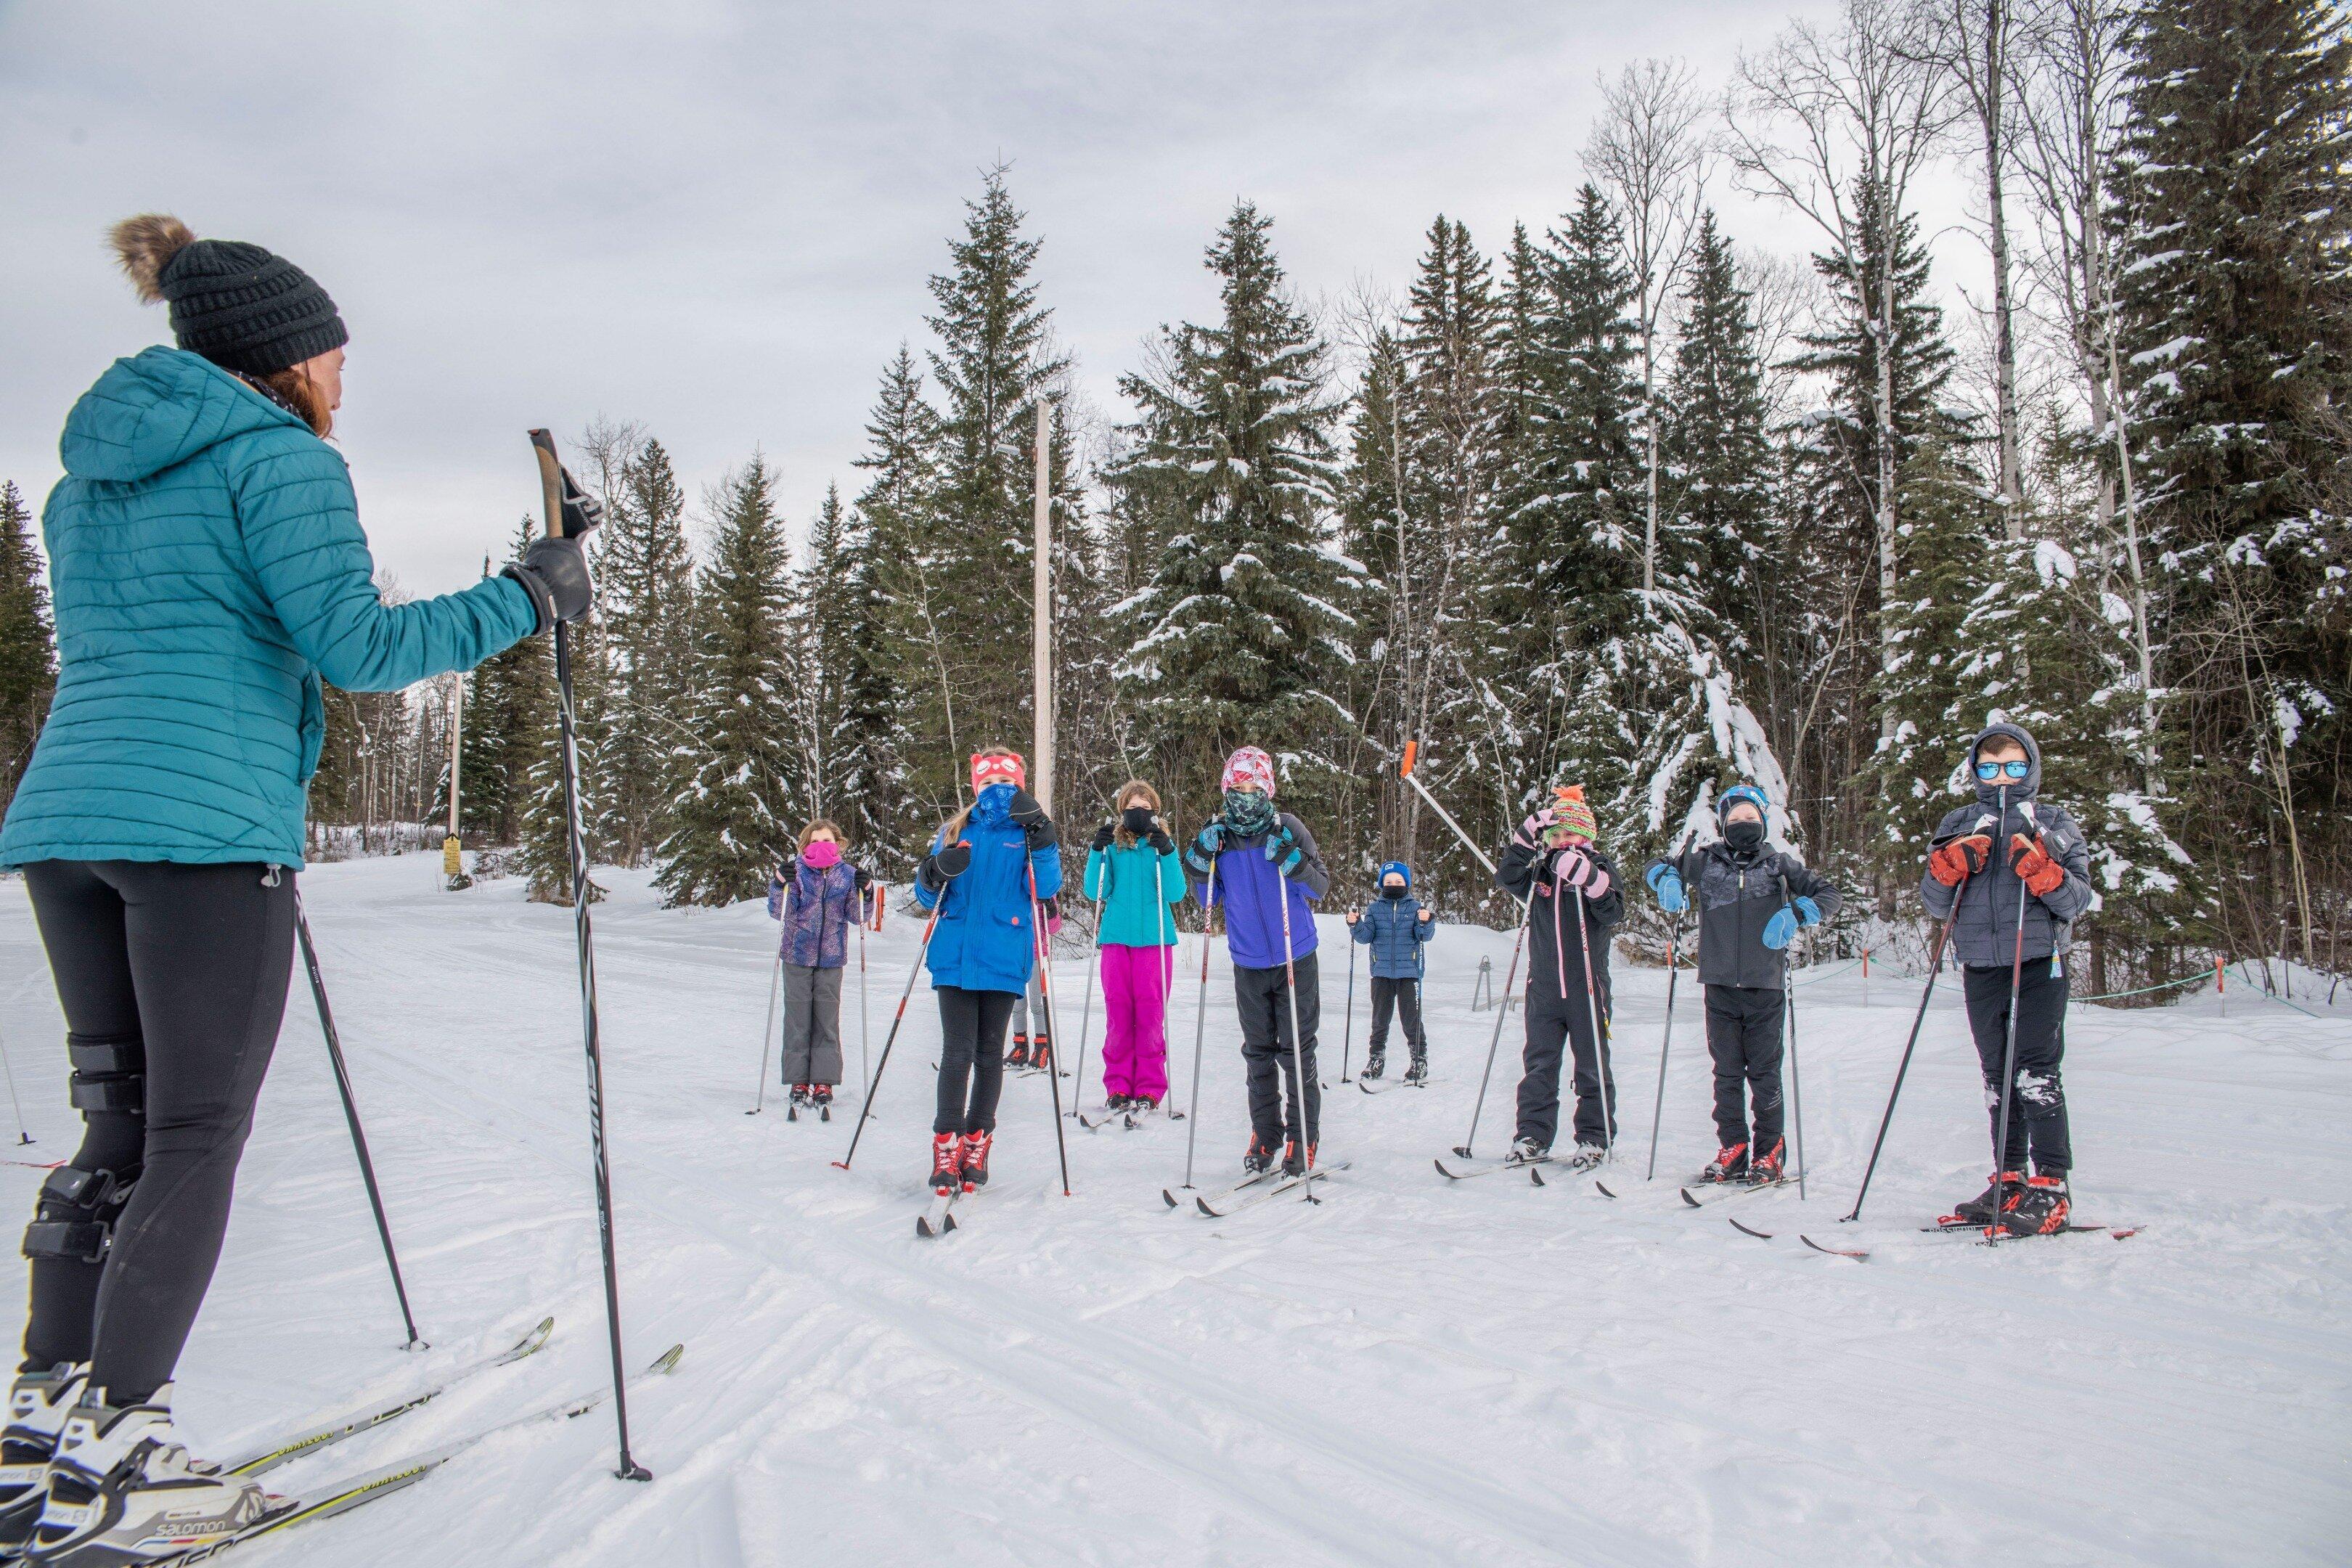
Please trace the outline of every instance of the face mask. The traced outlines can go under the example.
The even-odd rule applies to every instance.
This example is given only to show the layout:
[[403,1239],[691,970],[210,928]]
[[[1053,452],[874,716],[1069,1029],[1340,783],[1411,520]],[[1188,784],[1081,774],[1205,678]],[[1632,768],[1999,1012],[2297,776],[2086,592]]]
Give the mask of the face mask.
[[1276,818],[1271,798],[1256,791],[1227,790],[1223,798],[1223,816],[1230,827],[1244,837],[1254,835],[1271,827]]
[[1402,900],[1407,894],[1408,889],[1401,884],[1384,884],[1380,890],[1382,897],[1393,900]]
[[1152,825],[1153,811],[1150,807],[1141,805],[1132,805],[1124,808],[1121,815],[1122,824],[1129,835],[1139,837],[1149,834]]
[[1724,829],[1725,839],[1735,849],[1750,849],[1761,844],[1765,837],[1765,826],[1759,822],[1741,820],[1728,823]]
[[802,858],[806,864],[820,870],[830,868],[839,863],[841,857],[840,845],[829,840],[815,840],[806,846],[803,851]]

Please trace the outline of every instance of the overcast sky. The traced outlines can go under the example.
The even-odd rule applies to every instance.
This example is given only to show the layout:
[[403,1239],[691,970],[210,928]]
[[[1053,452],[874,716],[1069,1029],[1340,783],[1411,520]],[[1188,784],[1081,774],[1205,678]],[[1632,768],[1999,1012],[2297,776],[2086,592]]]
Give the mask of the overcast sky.
[[[671,447],[690,494],[760,447],[778,467],[797,531],[830,479],[855,491],[863,424],[882,365],[903,337],[922,347],[926,289],[986,165],[1000,159],[1044,248],[1038,279],[1092,405],[1118,416],[1115,380],[1158,322],[1205,314],[1214,297],[1200,253],[1237,195],[1258,202],[1301,293],[1338,300],[1364,281],[1401,292],[1433,215],[1460,216],[1491,254],[1517,217],[1540,228],[1571,201],[1603,71],[1648,55],[1688,58],[1711,88],[1796,11],[1827,12],[1821,0],[1498,3],[1418,0],[803,5],[707,0],[535,5],[423,0],[51,4],[0,0],[0,468],[37,501],[54,481],[60,417],[110,358],[169,338],[162,308],[140,308],[101,244],[108,223],[142,209],[174,212],[202,236],[257,241],[299,263],[333,294],[352,333],[341,432],[378,560],[417,594],[461,585],[537,499],[523,432],[541,423],[568,437],[598,414],[640,420]],[[1794,249],[1805,234],[1727,190],[1726,224],[1748,239]]]

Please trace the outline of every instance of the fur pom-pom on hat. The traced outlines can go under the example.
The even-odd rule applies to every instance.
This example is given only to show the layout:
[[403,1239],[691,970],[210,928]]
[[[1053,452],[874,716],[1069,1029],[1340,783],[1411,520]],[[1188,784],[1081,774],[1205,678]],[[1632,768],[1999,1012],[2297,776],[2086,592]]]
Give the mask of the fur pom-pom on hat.
[[183,221],[168,214],[141,214],[114,225],[108,235],[122,268],[131,281],[142,304],[162,303],[165,298],[161,277],[167,264],[183,249],[197,238]]

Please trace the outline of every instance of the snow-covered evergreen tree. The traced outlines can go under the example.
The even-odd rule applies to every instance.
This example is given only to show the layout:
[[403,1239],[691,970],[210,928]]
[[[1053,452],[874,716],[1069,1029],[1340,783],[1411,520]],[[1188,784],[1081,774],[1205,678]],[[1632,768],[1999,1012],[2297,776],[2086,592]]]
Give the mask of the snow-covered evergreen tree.
[[[543,750],[543,728],[553,721],[553,678],[551,639],[529,636],[475,668],[467,676],[461,741],[461,826],[501,846],[520,843],[532,788],[530,774]],[[511,549],[517,557],[540,531],[528,514],[520,521]]]
[[673,760],[686,733],[681,726],[693,649],[693,562],[685,530],[685,498],[662,443],[649,438],[625,460],[608,520],[596,542],[597,616],[611,679],[604,742],[599,749],[594,836],[620,865],[636,866],[668,832],[668,808],[677,783]]
[[789,548],[775,504],[775,477],[757,454],[723,486],[723,504],[697,592],[698,623],[688,730],[692,736],[688,780],[671,805],[676,826],[660,849],[665,864],[656,882],[669,905],[723,905],[761,894],[770,872],[790,848],[800,793],[798,736],[790,696],[799,674],[791,665],[793,589]]
[[1292,299],[1268,237],[1272,221],[1246,202],[1237,205],[1207,252],[1206,266],[1219,278],[1222,310],[1215,323],[1162,329],[1153,371],[1122,377],[1122,390],[1140,409],[1126,477],[1170,497],[1181,531],[1163,540],[1159,568],[1149,585],[1117,609],[1129,644],[1116,677],[1168,779],[1179,782],[1194,808],[1210,805],[1222,756],[1235,744],[1260,743],[1281,759],[1287,792],[1307,801],[1329,794],[1339,762],[1337,741],[1355,721],[1338,696],[1355,617],[1341,601],[1353,594],[1353,575],[1337,557],[1327,533],[1338,493],[1333,434],[1341,408],[1327,389],[1326,347],[1307,313]]
[[30,513],[16,483],[0,483],[0,812],[5,812],[44,723],[54,689],[57,667],[44,567],[32,536]]

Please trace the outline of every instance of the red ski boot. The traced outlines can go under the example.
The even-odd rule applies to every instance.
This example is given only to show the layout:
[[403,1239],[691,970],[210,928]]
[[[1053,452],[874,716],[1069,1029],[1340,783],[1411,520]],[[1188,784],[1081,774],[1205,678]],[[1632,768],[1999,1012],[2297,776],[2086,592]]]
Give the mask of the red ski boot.
[[934,1141],[934,1163],[930,1184],[935,1192],[944,1194],[953,1191],[961,1181],[963,1139],[959,1133],[936,1133]]
[[1776,1184],[1783,1180],[1786,1174],[1784,1166],[1785,1139],[1776,1139],[1769,1150],[1759,1150],[1749,1160],[1747,1179],[1752,1185],[1765,1185]]
[[1748,1144],[1743,1142],[1723,1147],[1714,1161],[1699,1173],[1697,1180],[1702,1183],[1719,1184],[1747,1181],[1748,1173]]
[[961,1171],[963,1189],[968,1193],[986,1184],[989,1179],[988,1160],[992,1144],[992,1131],[981,1131],[966,1134],[963,1142]]

